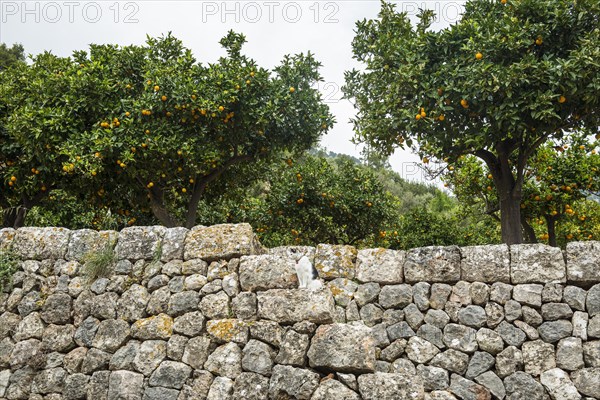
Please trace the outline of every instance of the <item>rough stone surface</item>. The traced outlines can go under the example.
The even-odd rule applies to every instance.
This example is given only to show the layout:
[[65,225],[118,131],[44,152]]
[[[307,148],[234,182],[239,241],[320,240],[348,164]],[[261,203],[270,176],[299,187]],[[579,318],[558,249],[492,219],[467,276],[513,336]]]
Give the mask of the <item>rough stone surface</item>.
[[588,284],[591,283],[596,283],[600,281],[600,242],[596,241],[590,241],[588,242],[569,242],[566,247],[567,265],[567,278],[569,282],[575,282]]
[[364,400],[396,399],[411,400],[420,400],[424,399],[424,392],[422,380],[416,375],[413,376],[395,373],[376,373],[374,374],[363,374],[358,377],[358,384],[360,393]]
[[191,229],[186,236],[184,248],[184,259],[187,260],[200,258],[209,261],[221,259],[228,260],[234,258],[238,258],[244,255],[254,255],[263,253],[262,247],[258,241],[249,224],[222,224],[208,227],[196,227]]
[[479,282],[490,283],[501,282],[510,283],[510,260],[509,249],[507,245],[503,244],[501,245],[471,246],[461,248],[461,279],[470,282]]
[[375,343],[370,329],[366,327],[346,325],[337,323],[330,325],[323,325],[318,328],[312,340],[311,345],[307,353],[310,366],[314,368],[329,368],[343,372],[358,373],[373,372],[375,368]]
[[359,281],[364,283],[371,282],[375,282],[381,284],[397,284],[403,282],[403,268],[405,253],[400,251],[378,248],[376,249],[366,249],[358,251],[356,263],[356,277]]
[[310,399],[313,393],[317,388],[319,384],[319,375],[308,370],[286,366],[278,365],[273,368],[272,376],[269,382],[269,397],[276,399],[291,399],[306,400]]
[[405,279],[408,282],[417,282],[421,281],[434,282],[456,282],[460,280],[461,273],[460,266],[461,257],[459,248],[455,246],[443,247],[430,246],[411,250],[406,253],[406,260],[404,265]]
[[307,320],[316,323],[324,324],[332,322],[335,314],[335,306],[332,294],[329,290],[325,289],[317,291],[301,290],[274,289],[263,292],[259,292],[257,296],[258,306],[258,317],[268,319],[281,323],[292,323]]
[[538,283],[566,282],[566,266],[560,248],[539,244],[519,244],[510,246],[511,260],[511,282],[514,284]]
[[116,255],[120,259],[141,260],[139,259],[152,260],[157,255],[166,230],[163,226],[141,227],[134,226],[123,229],[119,234],[119,238],[115,250]]
[[16,230],[12,243],[12,248],[21,259],[26,260],[63,259],[67,252],[70,235],[70,231],[63,228],[56,228],[52,227],[42,228],[24,227]]
[[544,372],[540,377],[540,381],[553,399],[568,400],[579,400],[581,397],[576,388],[569,377],[568,373],[558,368],[554,368]]
[[355,263],[358,251],[353,247],[345,245],[336,245],[320,244],[317,246],[314,265],[320,277],[328,280],[342,277],[351,279],[355,277]]
[[585,368],[577,371],[573,373],[573,381],[577,389],[581,394],[597,398],[600,391],[600,368],[596,367],[592,368]]
[[239,270],[239,277],[242,290],[247,291],[262,291],[270,289],[290,289],[298,287],[298,280],[295,268],[296,262],[292,257],[283,257],[267,254],[268,255],[246,256],[241,258]]

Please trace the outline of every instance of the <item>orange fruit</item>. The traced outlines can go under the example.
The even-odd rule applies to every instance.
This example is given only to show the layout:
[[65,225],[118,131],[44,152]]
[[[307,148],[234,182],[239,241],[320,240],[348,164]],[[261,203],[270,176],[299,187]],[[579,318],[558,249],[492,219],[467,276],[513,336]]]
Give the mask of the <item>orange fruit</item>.
[[442,114],[438,117],[439,121],[443,121],[445,120],[445,116]]
[[163,95],[162,97],[161,95],[161,99],[164,103],[167,99],[167,96]]
[[566,98],[565,96],[561,95],[558,100],[558,102],[562,104],[563,103],[565,103],[567,99]]
[[294,93],[295,92],[295,88],[294,87],[290,87],[289,89],[290,93]]
[[300,205],[301,204],[305,201],[301,198],[299,199],[297,199],[296,203]]
[[469,104],[467,100],[463,99],[460,102],[461,106],[464,108],[468,108],[469,106]]
[[416,114],[415,118],[416,120],[420,120],[421,118],[421,114]]
[[186,193],[187,191],[187,189],[185,188],[183,188],[181,189],[182,193]]
[[483,57],[482,53],[478,52],[477,52],[475,56],[475,57],[477,60],[481,60]]
[[154,91],[159,91],[160,89],[161,88],[157,85],[154,86]]
[[540,36],[539,35],[535,41],[535,44],[539,46],[540,45],[543,43],[542,37]]

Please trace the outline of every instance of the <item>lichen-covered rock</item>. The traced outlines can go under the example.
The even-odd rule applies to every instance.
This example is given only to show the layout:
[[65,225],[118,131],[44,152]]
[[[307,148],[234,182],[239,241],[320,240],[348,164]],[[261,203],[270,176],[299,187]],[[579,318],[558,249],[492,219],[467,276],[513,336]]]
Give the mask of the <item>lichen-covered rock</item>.
[[555,321],[545,322],[538,327],[538,331],[542,340],[548,343],[554,343],[559,341],[559,340],[570,336],[573,329],[571,322],[564,320]]
[[408,341],[405,351],[409,359],[414,362],[420,364],[425,364],[437,355],[440,351],[436,346],[426,340],[416,336],[412,336]]
[[146,288],[135,283],[131,288],[124,292],[117,303],[117,317],[131,323],[137,321],[145,316],[145,310],[150,297]]
[[461,247],[460,251],[462,256],[461,263],[461,279],[470,282],[479,282],[490,283],[501,282],[510,283],[510,255],[508,246],[504,244],[499,245],[490,245]]
[[552,369],[556,367],[556,362],[554,348],[552,344],[544,342],[540,340],[537,340],[523,343],[522,350],[525,372],[534,376],[538,376],[544,372]]
[[160,249],[162,245],[162,239],[167,229],[161,226],[151,226],[149,227],[136,226],[125,228],[120,231],[115,253],[119,259],[140,260],[150,260],[160,258]]
[[375,282],[381,284],[397,284],[403,282],[403,268],[405,252],[401,251],[379,248],[375,249],[367,249],[359,250],[357,254],[356,267],[356,278],[361,282]]
[[234,381],[226,377],[216,377],[213,381],[207,396],[205,400],[233,400],[232,395],[233,393]]
[[558,368],[554,368],[546,371],[541,374],[540,381],[554,400],[577,400],[581,399],[581,395],[577,391],[571,380],[566,372]]
[[584,395],[593,397],[597,397],[600,392],[600,367],[594,367],[592,368],[585,368],[577,371],[572,374],[574,384],[579,392]]
[[375,342],[370,328],[336,323],[331,325],[323,325],[318,328],[312,340],[308,353],[309,365],[314,368],[327,368],[342,372],[358,373],[373,372],[375,368]]
[[460,323],[474,328],[481,328],[486,324],[487,320],[487,316],[485,311],[482,307],[474,305],[470,305],[461,309],[458,314],[458,318]]
[[335,306],[333,296],[329,290],[325,289],[314,291],[303,289],[274,289],[257,293],[258,309],[258,317],[271,320],[285,324],[298,322],[306,320],[314,323],[323,324],[331,323],[335,315]]
[[315,261],[314,265],[320,277],[327,280],[338,278],[347,278],[351,279],[355,277],[355,263],[357,255],[357,251],[354,247],[346,245],[339,245],[319,244],[316,250]]
[[44,324],[41,319],[39,313],[33,312],[28,315],[20,321],[16,327],[11,329],[14,332],[12,336],[14,340],[19,341],[25,340],[33,338],[37,339],[41,339],[44,331]]
[[[110,360],[109,367],[110,370],[134,370],[134,363],[140,348],[140,342],[134,340],[130,340],[127,344],[122,347],[113,354]],[[78,349],[84,349],[83,347]]]
[[184,250],[184,259],[187,260],[198,258],[208,261],[223,259],[228,260],[234,258],[238,258],[244,255],[255,255],[265,253],[250,225],[246,223],[240,224],[227,224],[215,225],[207,227],[196,227],[191,229],[186,236]]
[[234,379],[242,373],[242,352],[238,345],[234,343],[227,343],[217,348],[209,355],[207,360],[204,365],[205,369],[216,375]]
[[566,247],[567,261],[567,278],[569,282],[575,282],[587,284],[592,284],[600,282],[600,242],[596,241],[591,241],[587,242],[569,242]]
[[70,231],[64,228],[58,228],[50,227],[42,228],[24,227],[16,230],[12,245],[12,249],[21,259],[26,260],[64,259],[67,251],[70,235]]
[[444,369],[438,367],[430,366],[426,366],[420,363],[417,367],[417,372],[420,376],[426,391],[441,390],[448,388],[449,384],[449,378],[448,371]]
[[586,309],[588,313],[590,318],[592,318],[597,315],[600,315],[600,283],[595,285],[591,288],[588,291],[586,299]]
[[62,392],[64,383],[67,373],[63,368],[52,368],[50,369],[45,369],[36,374],[31,385],[31,392],[34,393],[45,394]]
[[541,244],[519,244],[510,246],[511,258],[511,280],[512,284],[566,282],[566,267],[561,250],[557,247],[553,247]]
[[142,400],[177,400],[180,392],[178,390],[160,387],[147,387],[144,392],[144,396]]
[[16,230],[12,228],[3,228],[1,229],[0,230],[0,251],[5,251],[9,249],[10,249],[16,233]]
[[174,333],[179,333],[189,337],[193,337],[198,335],[202,332],[204,325],[205,318],[202,313],[198,311],[187,313],[175,318],[173,326]]
[[319,384],[319,374],[308,370],[286,366],[278,365],[273,368],[272,375],[269,382],[269,398],[278,399],[288,399],[309,400]]
[[138,348],[134,359],[133,360],[133,366],[135,370],[147,376],[151,375],[153,371],[157,368],[166,357],[166,353],[167,345],[165,341],[157,340],[148,340],[141,343]]
[[97,231],[90,229],[72,230],[68,245],[68,249],[66,255],[66,259],[80,262],[85,260],[85,257],[92,253],[103,249],[107,246],[113,246],[116,242],[118,232],[114,231]]
[[86,398],[87,389],[87,385],[89,381],[90,377],[80,373],[69,375],[65,378],[63,393],[64,398],[68,400],[77,400]]
[[244,372],[236,378],[233,388],[233,399],[256,400],[268,400],[269,379],[259,374],[248,372]]
[[342,383],[333,379],[329,379],[322,382],[313,394],[310,400],[360,400],[360,396],[355,392]]
[[248,325],[245,321],[237,319],[222,319],[218,320],[211,320],[207,322],[206,327],[207,333],[218,342],[232,342],[243,343],[247,342],[249,334],[248,333]]
[[230,313],[229,303],[230,301],[229,297],[224,291],[220,291],[216,293],[209,294],[203,297],[198,306],[203,315],[208,318],[215,319],[220,319],[227,318]]
[[449,283],[459,281],[461,276],[461,270],[460,266],[461,258],[460,252],[458,246],[439,247],[441,246],[430,246],[421,248],[413,249],[407,252],[404,266],[405,280],[410,283],[415,283],[420,281]]
[[514,373],[523,369],[523,358],[522,353],[517,347],[513,346],[509,346],[501,352],[497,354],[496,359],[496,371],[499,377],[503,378]]
[[401,284],[399,285],[388,285],[383,287],[379,293],[379,299],[378,304],[385,308],[404,308],[410,304],[413,300],[413,290],[411,286],[406,284]]
[[50,351],[67,352],[76,347],[73,338],[75,331],[75,327],[72,325],[57,325],[51,324],[45,328],[42,339],[42,346],[45,351]]
[[471,353],[478,349],[478,345],[476,335],[477,331],[472,328],[457,324],[447,324],[443,331],[444,334],[443,339],[444,343],[450,348],[464,352]]
[[144,340],[161,339],[165,340],[170,338],[173,333],[173,318],[166,314],[159,314],[159,315],[139,320],[134,323],[131,327],[131,337]]
[[161,261],[166,262],[173,260],[179,260],[183,259],[184,251],[184,244],[186,236],[189,230],[185,228],[181,227],[167,228],[163,236],[161,252]]
[[239,272],[239,278],[242,290],[247,291],[262,291],[270,289],[290,289],[298,287],[298,280],[295,268],[296,261],[289,257],[284,257],[267,254],[268,255],[246,256],[242,257],[240,261]]
[[358,377],[359,392],[364,400],[398,399],[409,400],[420,400],[424,399],[424,392],[422,380],[418,375],[409,375],[394,373],[377,373],[373,374],[364,374]]
[[247,343],[242,352],[243,355],[242,360],[242,370],[249,372],[254,372],[266,376],[270,376],[274,364],[273,360],[276,353],[274,349],[267,344],[257,340],[253,339]]
[[188,379],[188,384],[184,385],[181,391],[180,398],[177,400],[202,400],[206,399],[214,379],[213,375],[209,371],[200,370],[194,372],[194,377],[191,383]]
[[495,362],[495,358],[490,354],[483,352],[479,351],[474,353],[470,360],[465,377],[468,379],[472,379],[491,369]]
[[163,361],[153,373],[150,377],[149,384],[152,386],[159,386],[176,389],[181,389],[183,385],[190,375],[192,370],[189,366],[181,362],[169,361]]
[[289,330],[285,334],[281,342],[280,349],[274,361],[278,364],[297,366],[301,367],[306,365],[306,356],[310,341],[309,335],[305,334],[301,334],[293,330]]
[[525,305],[529,305],[535,307],[540,307],[542,304],[541,298],[541,294],[543,290],[543,286],[538,284],[520,284],[513,287],[513,299],[520,303]]
[[130,333],[129,325],[126,321],[114,319],[116,320],[105,320],[100,323],[97,331],[92,342],[93,347],[109,352],[115,352],[118,348],[124,344],[129,337]]
[[559,341],[556,352],[556,365],[557,367],[567,371],[574,371],[585,367],[583,355],[583,347],[581,338],[570,337]]
[[118,371],[113,371],[110,375],[108,386],[108,399],[113,400],[141,400],[143,392],[143,382],[144,378],[142,374],[123,370]]
[[512,400],[530,399],[537,400],[547,400],[548,398],[542,385],[531,376],[521,371],[517,371],[504,379],[505,388],[506,388],[507,399]]
[[449,391],[457,396],[463,400],[491,400],[491,394],[487,388],[474,382],[464,378],[454,373],[451,377],[451,383],[449,389]]

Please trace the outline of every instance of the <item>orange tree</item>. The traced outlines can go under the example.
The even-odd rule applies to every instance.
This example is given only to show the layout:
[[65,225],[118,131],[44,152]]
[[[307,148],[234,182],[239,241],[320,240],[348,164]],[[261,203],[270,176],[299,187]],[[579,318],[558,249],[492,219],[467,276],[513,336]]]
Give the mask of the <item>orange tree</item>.
[[551,138],[561,138],[565,132],[582,129],[597,130],[599,125],[600,85],[600,29],[600,3],[596,0],[569,1],[561,0],[467,0],[462,20],[436,33],[428,29],[434,13],[422,11],[419,23],[413,28],[406,14],[397,12],[393,5],[383,2],[378,19],[359,21],[353,47],[355,58],[364,64],[364,70],[346,72],[345,94],[354,99],[358,113],[354,121],[357,140],[366,142],[388,154],[397,146],[411,145],[427,158],[447,159],[452,162],[462,155],[471,154],[483,160],[489,168],[499,203],[503,241],[510,244],[522,242],[520,209],[526,165],[537,148]]
[[0,211],[2,215],[2,226],[18,227],[23,225],[27,209],[39,204],[49,191],[67,184],[70,178],[61,175],[63,164],[69,158],[60,150],[71,133],[84,128],[80,120],[72,114],[73,110],[66,100],[69,92],[69,81],[71,73],[71,63],[68,59],[60,58],[48,53],[34,57],[30,66],[24,63],[16,63],[12,67],[0,71]]
[[[198,63],[180,41],[170,35],[159,39],[149,38],[145,46],[92,45],[89,52],[75,52],[70,62],[67,89],[36,97],[41,104],[53,95],[60,107],[70,111],[67,117],[58,116],[51,121],[63,129],[63,138],[56,150],[62,167],[52,166],[52,173],[62,181],[69,181],[68,192],[99,207],[131,215],[130,224],[141,218],[153,217],[166,226],[184,225],[190,227],[195,224],[198,205],[210,187],[244,185],[252,176],[252,168],[240,168],[271,157],[284,149],[299,151],[309,148],[333,123],[333,119],[313,84],[321,79],[318,70],[319,64],[311,54],[288,56],[270,72],[240,53],[245,37],[231,32],[220,41],[228,54],[213,64],[205,65]],[[7,118],[18,120],[19,116],[12,108]],[[64,130],[65,120],[73,120],[73,126]],[[247,174],[225,174],[235,168]],[[16,135],[15,130],[9,127],[9,134]]]
[[390,222],[398,218],[395,212],[398,200],[386,191],[372,170],[350,160],[328,161],[324,158],[312,156],[306,156],[296,160],[290,158],[270,172],[266,184],[266,195],[258,201],[244,207],[252,210],[231,210],[232,215],[243,213],[245,218],[255,226],[263,242],[273,244],[289,243],[314,245],[320,243],[363,245],[367,242],[372,243]]
[[[539,148],[530,159],[524,174],[523,197],[521,204],[521,223],[528,242],[536,242],[538,238],[554,246],[572,239],[580,240],[593,238],[594,216],[598,213],[595,209],[600,207],[597,202],[587,200],[600,192],[600,156],[597,152],[597,141],[589,140],[583,135],[569,135],[565,144],[548,143]],[[493,177],[489,170],[473,156],[459,158],[451,170],[447,170],[444,176],[447,185],[451,187],[461,202],[498,220],[499,203],[496,193],[493,189]],[[563,234],[557,235],[558,226]]]

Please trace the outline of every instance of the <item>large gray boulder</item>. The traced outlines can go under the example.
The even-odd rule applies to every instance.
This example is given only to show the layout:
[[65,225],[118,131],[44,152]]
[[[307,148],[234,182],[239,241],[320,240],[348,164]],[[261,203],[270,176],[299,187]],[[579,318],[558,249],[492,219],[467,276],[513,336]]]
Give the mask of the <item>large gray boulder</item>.
[[319,374],[308,370],[289,366],[278,365],[273,368],[272,375],[269,382],[269,398],[276,399],[286,399],[309,400],[319,384]]
[[461,276],[461,257],[459,248],[456,246],[443,247],[439,246],[426,247],[409,250],[406,254],[406,260],[404,266],[405,280],[410,283],[414,283],[422,281],[431,282],[439,282],[450,283],[459,281]]
[[308,353],[309,365],[314,368],[324,368],[342,372],[358,373],[373,372],[375,369],[376,356],[375,351],[375,341],[370,328],[358,325],[354,326],[344,324],[336,323],[331,325],[321,325],[317,330],[312,340]]
[[461,262],[461,279],[470,282],[479,282],[492,283],[499,282],[510,283],[510,258],[509,247],[504,244],[500,245],[469,246],[460,248],[462,257]]
[[328,289],[313,291],[306,289],[274,289],[257,293],[258,309],[258,318],[267,319],[281,323],[286,324],[304,321],[306,320],[314,323],[323,324],[331,323],[335,315],[335,306],[333,297],[331,293]]
[[544,283],[566,282],[566,268],[561,249],[557,247],[553,247],[541,244],[518,244],[510,246],[511,258],[511,280],[513,284],[538,283],[546,284]]
[[588,284],[592,284],[600,282],[600,241],[589,241],[587,242],[569,242],[566,247],[567,259],[567,278],[569,282],[574,282]]
[[16,230],[14,238],[12,242],[12,248],[21,259],[26,260],[64,259],[68,248],[70,235],[70,231],[64,228],[47,227],[45,228],[23,227]]
[[318,273],[321,278],[329,280],[337,278],[347,278],[351,279],[355,277],[355,263],[357,255],[357,251],[354,247],[346,245],[341,245],[319,244],[317,247],[315,257],[315,267]]
[[295,268],[296,262],[292,258],[266,254],[268,255],[244,256],[240,259],[239,273],[239,277],[242,290],[247,291],[262,291],[270,289],[290,289],[298,287],[298,280]]
[[364,283],[369,282],[375,282],[381,284],[395,284],[403,282],[403,267],[405,255],[404,251],[391,250],[380,248],[374,249],[364,249],[358,251],[356,266],[356,277],[359,281]]
[[118,259],[122,259],[139,260],[139,259],[150,260],[161,257],[160,250],[163,237],[166,231],[165,227],[159,226],[141,227],[143,226],[126,227],[120,231],[118,241],[115,250]]
[[264,251],[250,225],[246,223],[240,224],[223,224],[206,227],[199,226],[193,228],[188,232],[185,240],[184,255],[185,260],[200,258],[206,261],[227,260],[234,258],[238,258],[244,255],[251,255],[262,254]]

